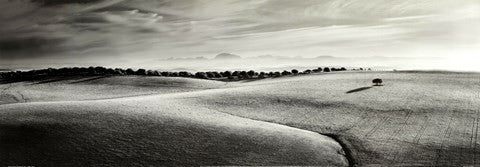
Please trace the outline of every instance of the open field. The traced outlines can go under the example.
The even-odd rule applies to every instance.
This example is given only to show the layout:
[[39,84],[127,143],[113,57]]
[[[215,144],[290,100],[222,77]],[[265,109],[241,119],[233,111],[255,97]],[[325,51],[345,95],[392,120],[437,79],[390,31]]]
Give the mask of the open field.
[[[127,157],[140,164],[181,164],[294,165],[344,165],[354,163],[360,166],[373,165],[429,165],[438,166],[461,165],[480,165],[478,126],[480,117],[480,74],[471,73],[425,72],[339,72],[252,81],[232,82],[228,83],[193,79],[142,77],[115,77],[95,79],[70,79],[37,84],[30,82],[0,84],[1,95],[0,100],[0,118],[1,156],[12,151],[19,155],[33,151],[41,154],[32,154],[26,159],[12,160],[2,159],[3,162],[18,162],[23,160],[30,162],[41,157],[50,157],[39,163],[46,164],[50,161],[66,164],[72,159],[91,164],[104,160],[109,164],[121,163],[114,160]],[[338,143],[330,138],[316,133],[338,136],[345,152],[354,158],[347,163]],[[371,80],[378,77],[384,80],[384,86],[371,87]],[[23,150],[13,149],[11,145],[20,146],[32,144]],[[69,155],[61,150],[77,150]],[[30,138],[41,138],[30,142]],[[23,140],[13,140],[26,136]],[[180,157],[187,156],[189,160]]]

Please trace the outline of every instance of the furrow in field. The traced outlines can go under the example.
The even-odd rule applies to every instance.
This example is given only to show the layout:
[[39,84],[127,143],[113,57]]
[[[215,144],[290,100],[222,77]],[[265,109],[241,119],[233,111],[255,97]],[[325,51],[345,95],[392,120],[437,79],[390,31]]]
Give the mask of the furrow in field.
[[445,142],[450,135],[451,131],[451,127],[452,119],[453,119],[451,116],[450,120],[449,120],[444,132],[443,131],[443,135],[441,139],[440,148],[438,149],[437,158],[435,162],[438,166],[438,164],[442,164],[443,161],[442,156],[446,150],[444,150],[444,146]]
[[470,117],[470,115],[466,115],[464,116],[463,116],[465,121],[464,121],[462,134],[460,136],[460,142],[463,141],[462,143],[461,152],[460,157],[459,155],[460,160],[465,160],[464,157],[467,157],[471,143],[470,138],[471,140],[471,134],[469,134],[469,131],[471,131],[471,126],[473,126],[469,124],[472,122],[468,121],[467,121]]
[[9,85],[2,89],[2,90],[0,94],[4,94],[6,91],[12,87],[12,83],[9,83]]
[[380,119],[377,123],[373,128],[364,135],[364,138],[368,139],[371,136],[381,127],[385,124],[388,123],[391,118],[391,117],[387,115],[388,116],[384,116],[381,120]]
[[371,118],[368,111],[367,110],[363,110],[363,112],[361,116],[353,123],[351,127],[348,128],[348,130],[353,130],[358,127],[363,128],[361,127],[365,127],[365,124],[370,122]]
[[23,95],[25,94],[23,94],[19,91],[17,91],[17,94],[19,94],[21,98],[21,101],[18,102],[24,102],[24,103],[28,102],[27,98]]
[[[427,127],[429,119],[430,118],[425,118],[424,123],[420,125],[420,129],[417,132],[413,138],[411,143],[410,144],[405,146],[406,147],[412,147],[408,145],[413,145],[413,147],[417,147],[422,145],[420,144],[421,136],[422,138],[424,132]],[[402,164],[407,164],[408,157],[406,157],[410,155],[403,154],[402,159],[401,157],[399,163]],[[405,148],[405,150],[408,150],[410,148]]]
[[[477,125],[476,121],[477,123],[477,118],[473,118],[470,134],[470,140],[469,147],[472,152],[474,151],[474,146],[475,138],[474,140],[475,135],[475,131],[474,133],[475,127]],[[473,154],[471,161],[471,162],[473,165],[475,161],[475,157]]]
[[[403,122],[399,128],[398,128],[392,133],[391,134],[385,143],[389,142],[392,143],[394,142],[394,136],[396,136],[400,135],[400,132],[404,131],[407,124],[410,119],[413,112],[413,110],[408,110],[405,115]],[[395,152],[393,152],[393,154],[391,158],[390,158],[393,163],[397,163],[396,161],[398,157],[399,152],[400,154],[400,149],[403,149],[401,148]]]
[[420,142],[429,124],[429,118],[425,118],[424,122],[421,126],[419,131],[416,134],[416,135],[413,140],[413,143],[420,144]]
[[479,112],[477,111],[476,125],[475,132],[473,147],[473,165],[476,165],[477,163],[476,158],[477,160],[477,151],[476,147],[477,147],[478,136],[479,116]]

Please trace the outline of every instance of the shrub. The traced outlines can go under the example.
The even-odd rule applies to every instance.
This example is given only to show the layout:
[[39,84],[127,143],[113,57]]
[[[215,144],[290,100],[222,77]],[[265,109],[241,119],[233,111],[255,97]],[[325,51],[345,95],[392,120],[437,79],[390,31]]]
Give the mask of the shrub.
[[117,75],[125,75],[126,72],[124,72],[126,71],[120,68],[115,68],[114,71],[115,71],[114,74]]
[[182,77],[191,77],[192,74],[188,72],[184,71],[180,71],[182,72],[179,72],[179,76]]
[[161,76],[169,77],[170,76],[170,72],[164,71],[165,72],[161,72]]
[[239,76],[240,75],[240,71],[234,71],[232,74],[232,76]]
[[134,73],[137,75],[147,75],[147,71],[144,69],[139,69]]
[[115,73],[115,70],[111,68],[109,68],[105,70],[105,74],[112,75],[116,74]]
[[258,76],[258,78],[262,78],[260,79],[266,78],[267,74],[264,72],[260,72]]
[[154,71],[153,72],[153,76],[161,76],[160,72],[156,70]]
[[148,70],[147,73],[148,76],[154,76],[154,71],[152,70]]
[[296,69],[293,69],[291,72],[292,74],[296,75],[300,72]]
[[232,72],[230,71],[227,71],[223,72],[222,76],[227,77],[228,77],[232,76]]
[[195,78],[206,79],[208,79],[207,74],[204,72],[198,72],[196,73],[195,74]]
[[105,73],[107,69],[106,68],[101,66],[97,66],[96,68],[95,66],[95,71],[97,75],[101,74],[105,74]]
[[277,71],[278,72],[274,72],[274,77],[281,77],[281,73]]
[[214,77],[217,78],[222,78],[223,76],[219,73],[215,71],[216,72],[213,72]]
[[129,68],[125,71],[126,75],[134,75],[135,73],[133,69]]
[[246,71],[241,71],[239,74],[239,78],[247,79],[248,77],[248,75]]
[[285,75],[291,75],[292,73],[288,71],[285,70],[280,74]]
[[312,70],[308,69],[303,72],[304,74],[308,74],[312,73]]
[[330,68],[326,67],[323,69],[323,72],[330,72],[331,71]]
[[115,69],[115,73],[113,74],[118,75],[125,75],[125,72],[121,69]]
[[251,79],[254,75],[255,77],[256,72],[252,70],[251,70],[247,72],[247,74]]
[[[79,67],[74,67],[72,68],[71,69],[71,73],[77,75],[83,73],[81,72]],[[32,74],[37,70],[31,70],[33,71],[28,71],[31,72]]]
[[206,72],[207,77],[210,78],[215,78],[215,74],[212,72]]

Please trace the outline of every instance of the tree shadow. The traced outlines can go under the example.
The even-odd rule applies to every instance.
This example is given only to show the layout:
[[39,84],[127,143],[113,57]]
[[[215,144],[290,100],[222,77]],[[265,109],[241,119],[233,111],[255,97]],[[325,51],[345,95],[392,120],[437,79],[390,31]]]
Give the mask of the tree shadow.
[[372,88],[372,86],[368,86],[370,87],[362,87],[347,91],[346,94],[348,94],[362,91]]

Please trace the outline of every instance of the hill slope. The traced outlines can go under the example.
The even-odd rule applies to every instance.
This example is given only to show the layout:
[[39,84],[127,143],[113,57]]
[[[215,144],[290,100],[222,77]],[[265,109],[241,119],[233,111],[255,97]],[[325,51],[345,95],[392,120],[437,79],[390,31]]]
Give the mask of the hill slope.
[[187,92],[226,87],[230,86],[223,82],[196,79],[182,78],[156,77],[130,76],[117,76],[109,77],[103,76],[87,77],[79,76],[77,77],[62,77],[50,78],[38,81],[9,83],[0,84],[0,104],[5,104],[21,102],[56,101],[88,100],[99,99],[115,98],[146,95],[175,93],[182,92]]
[[0,162],[0,166],[22,164],[41,166],[89,166],[96,165],[117,166],[152,165],[156,166],[171,165],[277,165],[325,165],[344,166],[348,165],[341,146],[331,138],[312,132],[276,124],[252,120],[209,110],[202,107],[186,105],[174,95],[151,95],[107,100],[56,102],[40,102],[0,105]]
[[[248,118],[281,124],[326,134],[335,134],[341,136],[343,141],[348,144],[357,163],[361,165],[372,164],[423,165],[445,166],[454,165],[478,165],[480,155],[478,147],[480,143],[478,139],[478,123],[480,119],[480,100],[479,96],[480,84],[480,74],[456,73],[431,73],[373,72],[371,73],[336,73],[267,80],[244,83],[242,87],[229,89],[222,91],[212,91],[194,92],[184,97],[194,106],[203,106],[213,110]],[[372,78],[383,78],[385,86],[371,87]]]
[[[0,105],[0,112],[9,126],[20,124],[19,120],[28,125],[28,121],[49,120],[58,117],[31,117],[24,119],[26,115],[13,115],[22,111],[37,112],[31,107],[39,105],[43,108],[53,107],[61,113],[72,113],[63,118],[71,118],[76,112],[103,113],[117,112],[139,119],[154,118],[162,121],[155,123],[149,122],[145,125],[161,126],[166,129],[174,129],[164,119],[173,117],[184,126],[177,129],[187,129],[194,127],[209,131],[216,140],[204,141],[198,143],[213,143],[222,148],[229,148],[224,145],[237,145],[234,150],[242,148],[246,145],[254,146],[259,153],[249,154],[251,159],[238,155],[245,150],[230,154],[231,157],[240,157],[241,160],[229,160],[209,159],[216,162],[228,162],[232,164],[251,164],[246,161],[272,165],[289,156],[280,152],[280,156],[271,159],[267,153],[277,152],[267,148],[279,148],[282,141],[309,141],[308,131],[337,135],[347,145],[347,149],[351,151],[356,164],[363,165],[426,165],[441,166],[464,165],[479,165],[479,150],[478,129],[480,101],[479,95],[480,85],[480,74],[470,73],[454,73],[436,72],[432,73],[412,72],[343,72],[262,80],[250,82],[231,83],[213,88],[198,89],[174,92],[166,92],[169,94],[132,97],[126,98],[118,92],[115,96],[124,98],[98,101],[45,103],[39,104]],[[237,119],[247,122],[255,120],[265,121],[307,130],[300,133],[283,131],[278,133],[267,129],[246,133],[244,127],[235,126]],[[339,166],[346,163],[338,158],[328,158],[314,161],[313,155],[321,155],[309,149],[311,145],[303,143],[291,145],[287,150],[292,150],[293,157],[309,164],[322,163],[333,163],[329,160],[336,159]],[[333,140],[319,140],[327,142],[318,144],[323,147],[314,150],[339,156],[322,148],[338,148],[338,144],[326,144]],[[382,78],[386,85],[379,87],[370,87],[372,78]],[[52,94],[59,91],[56,85],[52,85],[54,91],[48,91],[49,87],[36,92],[35,95]],[[100,123],[105,127],[123,127],[113,122],[123,122],[113,119],[117,121]],[[178,138],[197,139],[207,138],[200,136],[187,137],[171,132],[168,136],[182,136]],[[226,141],[243,141],[239,139],[244,139],[250,144],[225,144]],[[271,142],[262,147],[255,136]],[[20,90],[24,85],[13,84],[9,90]],[[254,123],[250,128],[267,128],[262,125]],[[267,157],[261,162],[251,160],[256,157]],[[191,119],[202,122],[200,126],[191,123]],[[220,130],[211,127],[212,124],[224,126]],[[85,122],[84,126],[92,124],[92,128],[103,126]],[[127,89],[135,90],[143,86],[134,86]],[[290,138],[293,136],[302,136],[302,140]],[[270,138],[270,133],[275,133],[278,138]],[[90,87],[103,86],[91,82]],[[218,155],[211,152],[197,155]],[[54,110],[40,109],[40,113]],[[66,132],[63,134],[76,134],[78,130],[74,132]],[[62,84],[66,88],[70,88],[71,84]],[[86,94],[94,94],[84,88]],[[124,86],[119,86],[115,90],[119,90]],[[142,121],[134,120],[131,124]],[[164,147],[157,143],[157,148]],[[59,97],[50,100],[61,100]],[[184,152],[189,149],[183,148]],[[304,154],[308,152],[315,154]]]

